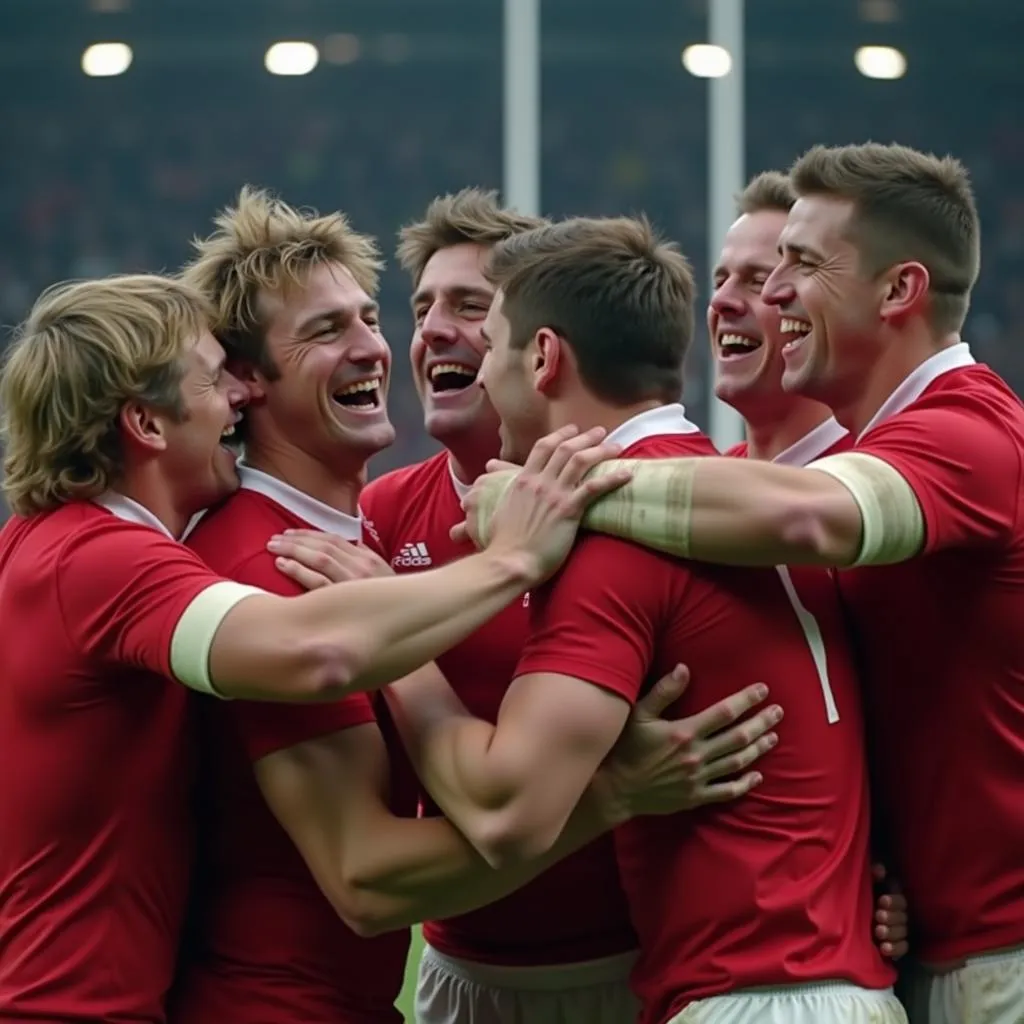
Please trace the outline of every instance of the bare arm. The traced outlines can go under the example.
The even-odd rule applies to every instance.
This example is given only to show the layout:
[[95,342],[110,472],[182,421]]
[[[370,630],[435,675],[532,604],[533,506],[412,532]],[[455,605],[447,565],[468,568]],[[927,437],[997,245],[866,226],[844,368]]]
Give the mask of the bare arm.
[[[825,458],[803,469],[753,461],[714,457],[627,462],[633,473],[631,484],[593,504],[584,516],[583,525],[596,531],[630,539],[668,553],[705,561],[737,565],[816,564],[840,566],[889,563],[915,556],[924,544],[924,521],[914,492],[900,474],[881,459],[862,453],[850,452]],[[479,480],[466,502],[468,531],[478,543],[489,535],[491,510],[516,473],[505,466]],[[595,477],[624,463],[611,461],[595,469]]]
[[621,728],[630,709],[623,699],[582,681],[553,673],[519,678],[507,694],[496,726],[471,717],[437,673],[424,668],[384,692],[412,761],[434,799],[490,863],[502,865],[544,855],[559,838],[573,808],[610,748],[615,747],[601,772],[619,794],[626,794],[632,814],[663,814],[740,797],[760,782],[759,774],[746,769],[778,739],[770,730],[783,718],[781,709],[773,705],[736,725],[741,717],[766,699],[768,688],[755,684],[687,720],[664,722],[657,715],[678,697],[689,678],[684,669],[662,680],[634,709],[624,733]]
[[425,920],[442,918],[475,909],[514,891],[555,862],[627,818],[620,800],[600,799],[594,790],[581,800],[558,839],[542,857],[495,871],[447,820],[440,818],[396,818],[387,807],[388,759],[382,736],[375,725],[363,725],[271,754],[255,764],[256,777],[269,806],[301,852],[317,882],[338,913],[359,935],[372,935]]
[[628,479],[628,473],[582,482],[591,468],[617,450],[599,445],[603,430],[577,435],[571,427],[539,441],[520,477],[499,505],[489,550],[431,572],[402,577],[356,581],[288,599],[257,593],[226,581],[199,595],[177,623],[172,644],[172,666],[176,677],[191,687],[222,696],[291,701],[334,700],[349,693],[374,689],[428,661],[467,636],[523,592],[554,572],[569,552],[585,505]]

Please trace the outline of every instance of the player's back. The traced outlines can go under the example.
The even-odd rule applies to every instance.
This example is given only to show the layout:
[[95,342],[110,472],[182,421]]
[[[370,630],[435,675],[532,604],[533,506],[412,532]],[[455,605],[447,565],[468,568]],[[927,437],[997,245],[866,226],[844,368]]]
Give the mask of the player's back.
[[[669,817],[636,819],[616,832],[619,862],[642,952],[632,985],[644,1004],[644,1022],[664,1022],[690,1001],[740,989],[836,980],[878,989],[890,985],[893,977],[872,943],[868,789],[861,706],[852,661],[835,597],[819,617],[797,614],[780,570],[734,568],[679,561],[612,538],[586,535],[569,564],[580,557],[607,576],[635,625],[641,615],[654,658],[646,669],[652,682],[680,662],[688,665],[693,682],[669,716],[691,716],[752,682],[763,681],[785,712],[778,745],[757,764],[765,781],[744,799]],[[627,449],[623,457],[652,458],[716,454],[709,441],[699,434],[648,437]]]
[[[618,875],[612,838],[607,835],[562,861],[519,890],[477,911],[424,926],[429,944],[447,956],[488,963],[533,966],[581,962],[632,950],[636,942]],[[452,542],[449,529],[464,518],[446,451],[419,464],[394,471],[368,485],[360,502],[369,530],[377,535],[383,550],[397,573],[420,571],[472,554],[472,544]],[[513,678],[528,629],[529,597],[514,603],[458,645],[437,658],[437,663],[454,690],[473,715],[495,723],[501,702]],[[441,814],[428,795],[422,794],[426,814]]]
[[[373,723],[376,717],[368,695],[361,693],[329,705],[286,705],[245,701],[204,701],[201,718],[203,760],[200,811],[200,849],[190,934],[171,1020],[187,1024],[262,1024],[266,1021],[329,1021],[339,1024],[382,1024],[401,1020],[393,1005],[401,987],[409,941],[407,928],[373,938],[360,938],[344,923],[315,881],[300,852],[267,805],[257,783],[252,764],[264,755],[341,730]],[[205,516],[188,539],[189,546],[223,576],[287,596],[302,593],[301,588],[278,571],[265,545],[271,536],[290,528],[325,528],[315,512],[319,503],[243,466],[241,489],[222,506]],[[395,812],[411,816],[416,812],[411,768],[394,760],[400,744],[389,745]],[[251,488],[262,484],[272,497]],[[333,510],[319,509],[328,520]]]
[[[186,689],[164,677],[84,649],[79,637],[103,624],[71,620],[72,609],[86,603],[99,621],[107,612],[103,579],[92,578],[93,593],[70,593],[68,564],[79,547],[90,543],[117,544],[118,538],[141,531],[144,545],[153,528],[121,521],[100,506],[82,501],[29,519],[13,518],[0,530],[0,778],[0,1019],[163,1021],[163,1000],[172,977],[191,860],[192,826],[189,801],[193,756]],[[171,617],[154,631],[166,628],[167,647],[174,621]]]
[[841,571],[838,576],[864,659],[864,682],[878,778],[899,783],[879,790],[895,852],[895,866],[905,884],[916,925],[916,953],[927,961],[944,962],[1024,942],[1024,813],[1019,796],[1024,769],[1024,407],[1002,380],[985,366],[961,364],[934,378],[920,396],[863,434],[854,450],[884,458],[910,482],[924,514],[927,537],[924,554],[896,565]]

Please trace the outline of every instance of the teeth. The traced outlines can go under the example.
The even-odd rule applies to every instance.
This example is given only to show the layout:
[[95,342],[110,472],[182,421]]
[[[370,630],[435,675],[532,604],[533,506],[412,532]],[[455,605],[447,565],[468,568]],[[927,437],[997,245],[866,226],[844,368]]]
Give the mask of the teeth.
[[803,335],[810,333],[811,329],[811,325],[805,321],[788,318],[782,318],[780,321],[780,327],[781,333]]
[[435,380],[440,374],[451,373],[463,375],[471,378],[475,376],[475,372],[464,365],[452,363],[434,364],[430,369],[429,376],[431,381]]
[[724,334],[719,337],[719,347],[724,348],[739,348],[750,351],[754,350],[760,347],[760,342],[745,336],[736,334]]
[[335,393],[341,395],[345,395],[354,394],[360,392],[371,392],[379,389],[380,381],[379,377],[374,379],[357,382]]
[[222,433],[221,437],[228,437],[232,436],[235,432],[235,426],[231,425],[225,429]]

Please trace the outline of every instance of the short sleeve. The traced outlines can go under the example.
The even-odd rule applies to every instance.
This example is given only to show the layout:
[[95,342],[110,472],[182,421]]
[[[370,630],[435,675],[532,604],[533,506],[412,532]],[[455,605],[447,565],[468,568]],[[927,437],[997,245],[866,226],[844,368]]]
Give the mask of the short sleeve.
[[68,540],[56,563],[56,587],[65,629],[72,643],[86,656],[110,664],[125,665],[171,677],[171,643],[177,623],[194,599],[209,587],[224,582],[189,549],[152,528],[109,516],[89,524]]
[[1017,521],[1022,486],[1021,451],[1014,434],[1001,424],[997,409],[982,409],[977,401],[962,401],[941,405],[913,407],[870,431],[854,450],[877,457],[896,469],[912,488],[925,518],[927,552],[954,548],[1002,545],[1012,537]]
[[667,575],[670,565],[665,557],[620,539],[584,533],[562,571],[549,584],[530,593],[531,632],[515,672],[517,676],[545,672],[576,677],[613,692],[634,704],[654,664],[656,642],[669,602],[670,585]]
[[[254,762],[272,753],[342,730],[377,721],[369,694],[357,693],[331,703],[305,704],[290,704],[252,701],[235,701],[225,706],[224,712],[232,717],[250,760]],[[231,569],[229,575],[237,582],[253,585],[282,596],[296,596],[305,592],[302,587],[277,569],[273,555],[263,549]]]

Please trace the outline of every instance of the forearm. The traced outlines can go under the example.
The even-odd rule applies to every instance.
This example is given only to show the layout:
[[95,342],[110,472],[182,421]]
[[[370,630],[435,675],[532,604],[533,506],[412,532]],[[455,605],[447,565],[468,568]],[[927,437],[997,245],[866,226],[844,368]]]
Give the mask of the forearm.
[[226,695],[251,699],[310,701],[335,700],[350,693],[375,689],[427,662],[468,636],[529,588],[530,580],[516,558],[484,552],[434,570],[422,573],[341,583],[293,598],[260,597],[242,601],[219,622],[209,655],[209,673],[216,692]]
[[[849,564],[857,557],[861,540],[860,510],[846,487],[827,474],[748,460],[715,457],[626,461],[634,476],[627,485],[597,500],[585,513],[582,525],[595,531],[631,540],[672,555],[715,563],[751,566],[773,566],[779,564]],[[483,497],[476,512],[483,520],[479,534],[486,538],[491,515],[514,473],[483,477]],[[613,460],[596,467],[595,476],[613,471],[624,463]]]
[[544,870],[624,821],[626,817],[610,807],[596,792],[588,791],[574,810],[560,836],[549,850],[532,861],[515,863],[496,869],[490,866],[452,824],[442,818],[416,820],[391,818],[388,827],[375,830],[374,843],[365,847],[365,869],[354,875],[350,884],[358,890],[357,901],[363,905],[367,932],[387,931],[422,921],[454,916],[488,904],[520,888]]

